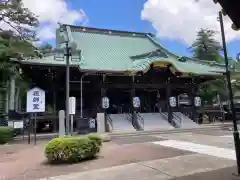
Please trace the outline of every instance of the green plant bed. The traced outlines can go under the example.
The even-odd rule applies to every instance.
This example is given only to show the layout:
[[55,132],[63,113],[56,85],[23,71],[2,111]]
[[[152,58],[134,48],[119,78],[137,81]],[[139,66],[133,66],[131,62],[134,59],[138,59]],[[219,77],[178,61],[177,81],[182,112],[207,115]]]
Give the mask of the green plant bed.
[[90,134],[87,136],[70,136],[59,138],[55,138],[49,142],[48,143],[45,148],[45,155],[49,163],[74,163],[79,162],[84,160],[93,159],[100,151],[100,149],[102,145],[102,140],[100,136],[94,134]]
[[0,126],[0,144],[4,144],[12,140],[13,138],[13,129],[8,127],[9,126]]

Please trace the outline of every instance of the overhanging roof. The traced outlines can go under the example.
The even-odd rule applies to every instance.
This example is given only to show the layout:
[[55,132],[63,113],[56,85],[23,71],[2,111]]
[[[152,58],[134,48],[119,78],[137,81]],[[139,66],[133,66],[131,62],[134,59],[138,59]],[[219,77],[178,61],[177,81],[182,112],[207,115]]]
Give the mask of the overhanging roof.
[[[56,47],[60,49],[64,48],[65,44],[61,43],[63,36],[67,36],[70,41],[75,43],[78,51],[82,52],[74,55],[74,60],[70,62],[73,65],[79,66],[80,69],[84,71],[88,70],[125,72],[126,71],[138,72],[139,71],[147,71],[150,65],[160,66],[165,64],[171,64],[175,70],[184,73],[189,73],[197,75],[219,75],[224,72],[224,68],[213,64],[210,64],[209,61],[201,61],[192,58],[179,56],[167,50],[167,49],[160,45],[153,34],[112,30],[92,28],[79,26],[64,25],[65,29],[62,33],[58,28],[56,34]],[[31,64],[37,63],[41,64],[64,65],[66,62],[62,51],[52,55],[48,55],[40,59],[25,60],[22,62]]]

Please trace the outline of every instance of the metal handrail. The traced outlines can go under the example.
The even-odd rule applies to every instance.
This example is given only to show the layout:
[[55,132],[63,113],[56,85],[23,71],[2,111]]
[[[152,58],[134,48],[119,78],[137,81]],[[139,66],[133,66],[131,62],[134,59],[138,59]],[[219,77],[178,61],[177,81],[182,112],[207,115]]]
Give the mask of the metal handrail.
[[110,115],[107,115],[107,120],[108,124],[110,124],[113,130],[113,123],[111,118]]
[[180,117],[174,112],[173,112],[173,116],[176,121],[177,119],[177,123],[179,124],[180,127],[182,123],[182,121],[181,117]]
[[168,116],[166,112],[161,112],[160,114],[166,118],[167,120],[168,118]]
[[125,115],[128,121],[132,122],[132,118],[130,113],[125,113]]
[[143,130],[144,128],[144,119],[138,112],[137,115],[137,119],[142,125]]
[[[172,124],[174,127],[178,127],[177,128],[181,126],[181,118],[179,118],[177,115],[176,117],[174,112],[173,115]],[[168,113],[166,112],[162,112],[161,115],[163,115],[167,120],[168,118]],[[176,122],[175,120],[177,119],[179,121],[180,120],[180,122]]]
[[191,112],[183,112],[182,114],[186,116],[191,119]]

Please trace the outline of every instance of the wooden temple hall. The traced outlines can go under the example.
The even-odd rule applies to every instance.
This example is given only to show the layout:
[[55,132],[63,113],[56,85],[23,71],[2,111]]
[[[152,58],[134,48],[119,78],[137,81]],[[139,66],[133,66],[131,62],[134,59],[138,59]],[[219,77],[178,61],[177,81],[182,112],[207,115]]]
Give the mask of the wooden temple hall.
[[[58,110],[65,110],[66,78],[66,57],[64,52],[66,45],[65,41],[74,46],[71,50],[70,63],[70,96],[76,97],[76,106],[77,112],[74,119],[76,131],[79,124],[89,118],[96,118],[97,112],[106,112],[106,123],[109,131],[126,130],[138,130],[167,129],[179,127],[196,127],[200,122],[199,113],[203,103],[197,93],[198,86],[203,82],[215,79],[217,76],[221,76],[224,71],[223,67],[211,64],[207,61],[201,61],[189,57],[179,56],[169,51],[160,45],[154,34],[123,31],[66,25],[62,25],[56,32],[56,50],[37,59],[31,58],[21,61],[21,67],[25,75],[31,79],[32,86],[36,86],[46,91],[46,113],[38,115],[38,131],[42,131],[47,123],[51,130],[49,131],[57,131],[58,127]],[[109,97],[109,107],[105,109],[102,108],[102,97]]]

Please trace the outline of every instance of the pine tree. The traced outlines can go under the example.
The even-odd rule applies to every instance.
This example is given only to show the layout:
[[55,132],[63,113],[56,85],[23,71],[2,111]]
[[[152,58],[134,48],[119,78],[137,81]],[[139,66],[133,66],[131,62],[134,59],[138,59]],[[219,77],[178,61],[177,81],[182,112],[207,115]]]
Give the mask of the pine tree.
[[191,46],[189,49],[190,49],[193,54],[193,57],[201,60],[216,61],[218,62],[222,60],[220,53],[222,50],[222,48],[220,44],[215,38],[216,32],[212,30],[205,29],[201,29],[201,30],[197,32],[197,37],[195,41]]
[[[37,27],[39,23],[37,18],[33,13],[23,6],[22,0],[1,0],[0,3],[0,23],[9,26],[9,27],[16,37],[17,36],[21,38],[21,39],[28,40],[36,40],[36,33],[33,27]],[[0,27],[0,30],[2,31],[6,30]]]

